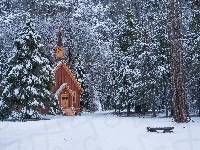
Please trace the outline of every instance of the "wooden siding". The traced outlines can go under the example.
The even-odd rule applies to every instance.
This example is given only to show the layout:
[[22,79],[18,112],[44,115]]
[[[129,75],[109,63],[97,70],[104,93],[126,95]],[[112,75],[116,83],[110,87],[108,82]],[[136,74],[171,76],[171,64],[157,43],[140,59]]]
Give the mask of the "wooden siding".
[[[64,64],[60,66],[55,73],[55,76],[56,84],[52,89],[52,93],[55,94],[57,90],[58,90],[63,83],[67,83],[67,84],[69,87],[69,89],[76,92],[76,101],[74,104],[72,100],[72,95],[70,95],[70,94],[66,87],[59,93],[58,97],[59,103],[59,107],[61,104],[61,94],[69,94],[69,106],[71,107],[73,105],[76,111],[76,112],[80,112],[80,91],[76,84],[75,84],[73,80],[69,74],[66,70],[65,66],[63,66]],[[60,63],[62,63],[61,61]]]

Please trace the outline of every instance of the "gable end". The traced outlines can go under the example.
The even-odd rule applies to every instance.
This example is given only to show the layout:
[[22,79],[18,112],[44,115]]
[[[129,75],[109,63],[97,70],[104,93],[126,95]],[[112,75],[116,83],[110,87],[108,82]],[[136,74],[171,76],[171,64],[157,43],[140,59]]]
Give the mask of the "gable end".
[[84,91],[83,90],[81,86],[76,79],[73,74],[70,70],[65,63],[65,61],[61,61],[54,70],[54,73],[56,73],[61,66],[63,66],[65,70],[66,70],[70,77],[73,81],[77,87],[80,91]]

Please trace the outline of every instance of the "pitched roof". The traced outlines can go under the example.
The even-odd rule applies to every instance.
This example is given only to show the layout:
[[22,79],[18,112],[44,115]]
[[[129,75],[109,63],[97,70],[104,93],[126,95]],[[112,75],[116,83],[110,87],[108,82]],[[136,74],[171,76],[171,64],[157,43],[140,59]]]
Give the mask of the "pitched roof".
[[70,77],[73,81],[80,91],[84,91],[83,90],[81,86],[74,76],[70,69],[68,68],[64,60],[61,60],[57,65],[54,70],[54,73],[56,73],[58,69],[62,66],[63,66],[65,70],[66,70]]
[[74,92],[71,90],[67,84],[68,83],[63,83],[56,92],[55,94],[56,96],[60,94],[61,93],[63,89],[67,88],[68,91],[70,95],[74,96]]

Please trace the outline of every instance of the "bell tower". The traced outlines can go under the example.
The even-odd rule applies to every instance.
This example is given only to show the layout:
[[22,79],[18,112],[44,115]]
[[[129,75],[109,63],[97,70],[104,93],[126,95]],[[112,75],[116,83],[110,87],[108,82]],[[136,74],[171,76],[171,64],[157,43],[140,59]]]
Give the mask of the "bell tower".
[[62,34],[60,28],[60,26],[58,26],[58,32],[56,36],[56,45],[54,49],[54,55],[55,59],[64,58],[63,49]]

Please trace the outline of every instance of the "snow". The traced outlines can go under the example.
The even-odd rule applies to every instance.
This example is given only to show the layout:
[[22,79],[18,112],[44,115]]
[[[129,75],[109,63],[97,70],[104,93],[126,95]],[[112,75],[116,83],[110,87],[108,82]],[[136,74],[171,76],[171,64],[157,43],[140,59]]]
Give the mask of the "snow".
[[0,108],[3,104],[3,100],[2,102],[1,97],[0,98]]
[[40,64],[44,63],[42,62],[44,61],[40,59],[42,58],[39,58],[36,54],[34,57],[33,55],[34,61],[35,59],[37,63],[38,62]]
[[[80,116],[69,117],[63,116],[44,116],[52,120],[46,120],[22,122],[8,122],[10,121],[0,122],[0,130],[1,134],[0,141],[0,150],[7,150],[19,149],[23,150],[32,149],[38,150],[40,149],[51,150],[57,149],[86,150],[121,150],[119,149],[128,150],[156,150],[160,149],[165,150],[181,150],[185,149],[189,150],[198,150],[200,141],[200,130],[199,128],[200,118],[193,117],[194,122],[184,123],[179,124],[172,122],[172,118],[153,118],[147,117],[143,118],[135,117],[119,117],[108,114],[103,113],[84,113]],[[173,133],[161,133],[163,132],[155,133],[147,132],[146,127],[168,127],[174,127]]]
[[31,91],[33,94],[37,95],[38,94],[37,89],[32,86],[28,86],[26,89],[27,91]]
[[197,39],[197,41],[200,41],[200,35]]
[[15,95],[18,95],[19,93],[19,89],[15,89],[14,91]]
[[39,102],[35,100],[33,102],[32,101],[30,105],[33,106],[38,106],[39,104]]
[[165,71],[166,69],[162,66],[158,66],[158,70],[161,71]]
[[63,83],[56,92],[55,95],[56,97],[58,94],[62,89],[65,85],[66,84],[68,83]]

